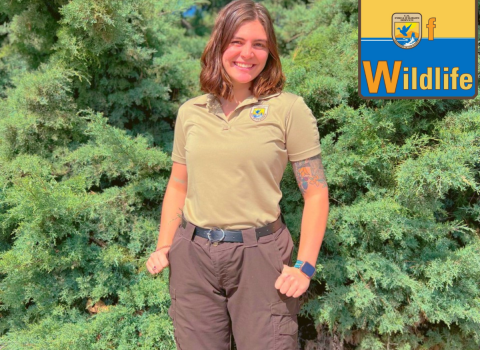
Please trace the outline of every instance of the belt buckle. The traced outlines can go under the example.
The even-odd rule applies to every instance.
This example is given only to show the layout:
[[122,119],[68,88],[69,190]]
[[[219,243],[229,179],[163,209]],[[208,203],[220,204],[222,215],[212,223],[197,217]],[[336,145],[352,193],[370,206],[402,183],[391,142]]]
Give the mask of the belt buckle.
[[215,246],[218,246],[218,243],[224,239],[225,237],[225,233],[223,229],[217,227],[216,229],[218,229],[222,231],[223,236],[218,240],[212,240],[210,236],[210,231],[211,233],[212,229],[215,229],[215,227],[211,229],[209,229],[209,231],[207,233],[208,240]]

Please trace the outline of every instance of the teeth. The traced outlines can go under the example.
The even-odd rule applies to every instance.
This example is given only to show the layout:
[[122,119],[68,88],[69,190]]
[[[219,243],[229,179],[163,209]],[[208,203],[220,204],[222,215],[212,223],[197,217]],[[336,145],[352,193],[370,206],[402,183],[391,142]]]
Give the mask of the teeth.
[[240,67],[246,68],[250,68],[254,66],[253,65],[249,65],[236,62],[235,64]]

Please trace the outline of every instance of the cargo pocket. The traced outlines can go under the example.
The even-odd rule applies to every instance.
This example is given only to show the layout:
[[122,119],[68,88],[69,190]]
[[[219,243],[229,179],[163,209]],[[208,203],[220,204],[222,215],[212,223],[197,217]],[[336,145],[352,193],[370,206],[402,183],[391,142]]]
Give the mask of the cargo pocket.
[[170,286],[171,305],[168,310],[168,314],[172,320],[174,331],[173,336],[174,334],[174,339],[176,344],[177,350],[182,350],[178,341],[177,322],[177,318],[176,309],[177,305],[176,298],[176,289],[171,287]]
[[298,349],[298,322],[297,315],[299,311],[299,298],[288,297],[285,299],[271,304],[271,309],[273,329],[274,345],[274,350],[294,350]]

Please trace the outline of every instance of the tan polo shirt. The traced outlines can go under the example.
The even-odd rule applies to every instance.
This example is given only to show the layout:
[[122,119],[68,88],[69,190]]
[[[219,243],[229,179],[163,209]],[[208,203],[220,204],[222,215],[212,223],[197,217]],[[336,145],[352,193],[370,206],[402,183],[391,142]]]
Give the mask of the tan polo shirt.
[[258,98],[251,96],[238,105],[228,119],[223,112],[219,101],[213,94],[206,94],[189,100],[180,107],[175,125],[172,161],[187,165],[188,181],[186,198],[183,212],[186,219],[195,225],[206,228],[241,229],[252,227],[260,227],[276,220],[280,214],[279,202],[282,196],[280,185],[288,160],[293,161],[303,160],[321,153],[319,135],[315,117],[302,98],[291,93],[283,92]]

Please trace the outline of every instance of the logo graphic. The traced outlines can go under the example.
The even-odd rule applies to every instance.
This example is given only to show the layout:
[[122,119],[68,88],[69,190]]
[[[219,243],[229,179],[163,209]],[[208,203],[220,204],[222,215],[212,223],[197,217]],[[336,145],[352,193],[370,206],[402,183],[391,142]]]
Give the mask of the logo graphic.
[[464,0],[453,3],[434,0],[389,1],[381,0],[359,0],[358,17],[359,22],[358,41],[358,94],[363,99],[469,99],[477,97],[479,72],[478,59],[478,16],[479,0]]
[[396,45],[404,49],[412,49],[420,43],[422,36],[422,15],[419,13],[394,13],[392,16],[392,38]]
[[267,116],[268,110],[269,105],[257,105],[259,106],[252,107],[250,111],[250,115],[251,119],[257,122],[264,120]]

